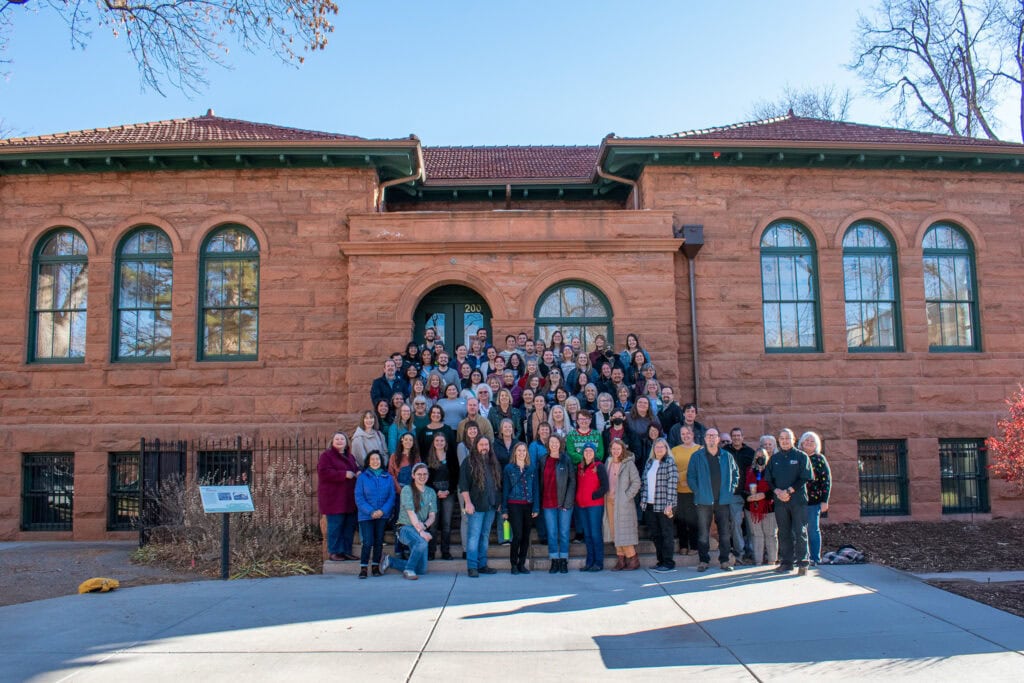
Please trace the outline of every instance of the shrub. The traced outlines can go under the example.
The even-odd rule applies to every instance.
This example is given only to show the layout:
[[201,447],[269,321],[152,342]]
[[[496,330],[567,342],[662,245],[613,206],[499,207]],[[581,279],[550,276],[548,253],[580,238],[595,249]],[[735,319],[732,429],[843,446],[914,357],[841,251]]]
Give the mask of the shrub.
[[1021,385],[1012,397],[1006,400],[1008,408],[1008,416],[998,421],[997,425],[1002,437],[991,437],[985,441],[990,455],[990,469],[994,474],[1003,478],[1014,486],[1018,492],[1024,493],[1024,385]]

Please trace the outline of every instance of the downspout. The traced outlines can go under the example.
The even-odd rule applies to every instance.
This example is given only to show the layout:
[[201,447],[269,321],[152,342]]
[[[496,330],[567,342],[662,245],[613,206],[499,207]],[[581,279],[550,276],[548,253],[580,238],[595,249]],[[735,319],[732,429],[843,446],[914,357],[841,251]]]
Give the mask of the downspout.
[[681,231],[684,242],[681,249],[687,258],[688,262],[689,292],[691,326],[693,370],[693,402],[700,410],[700,386],[698,336],[698,328],[696,311],[695,272],[695,257],[704,245],[703,225],[683,225]]
[[634,211],[640,209],[638,182],[627,178],[613,175],[604,171],[602,167],[602,160],[604,156],[605,142],[614,137],[614,133],[609,133],[602,142],[602,147],[596,167],[596,172],[597,176],[603,179],[627,185],[632,188],[633,206]]
[[377,204],[376,208],[377,212],[384,212],[385,208],[385,194],[387,189],[393,186],[398,185],[417,180],[425,180],[425,168],[422,148],[416,135],[410,135],[410,139],[416,141],[416,166],[414,169],[415,173],[411,175],[386,181],[382,183],[379,189]]

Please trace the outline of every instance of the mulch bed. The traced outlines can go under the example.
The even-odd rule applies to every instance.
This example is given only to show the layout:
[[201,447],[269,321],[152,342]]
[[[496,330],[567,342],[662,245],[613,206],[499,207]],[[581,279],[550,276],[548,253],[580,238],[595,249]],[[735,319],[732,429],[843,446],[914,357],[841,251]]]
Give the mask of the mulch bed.
[[[1024,520],[1000,520],[973,522],[952,521],[936,522],[851,523],[831,524],[822,529],[823,551],[835,549],[842,545],[852,545],[865,554],[870,562],[916,573],[931,573],[961,571],[1024,571]],[[1024,583],[978,583],[970,581],[929,580],[931,585],[999,609],[1024,617]]]

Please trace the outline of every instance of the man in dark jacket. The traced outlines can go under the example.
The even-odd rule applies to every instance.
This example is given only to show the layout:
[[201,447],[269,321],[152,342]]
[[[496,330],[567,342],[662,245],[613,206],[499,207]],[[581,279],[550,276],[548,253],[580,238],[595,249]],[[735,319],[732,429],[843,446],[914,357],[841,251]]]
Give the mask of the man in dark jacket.
[[[683,422],[684,418],[682,409],[675,400],[672,387],[664,384],[661,389],[662,408],[658,413],[658,417],[664,433],[669,434],[674,426]],[[670,446],[680,445],[674,444],[670,442]]]
[[808,455],[794,447],[794,433],[789,429],[782,429],[778,437],[779,451],[770,457],[766,470],[766,478],[774,493],[775,501],[774,506],[779,538],[779,557],[782,564],[775,570],[780,573],[789,573],[796,564],[801,576],[806,575],[809,558],[808,545],[808,519],[806,485],[814,478]]
[[382,400],[390,402],[394,393],[404,393],[404,381],[398,377],[396,365],[393,360],[389,359],[384,363],[384,374],[373,381],[371,388],[371,400],[374,407]]

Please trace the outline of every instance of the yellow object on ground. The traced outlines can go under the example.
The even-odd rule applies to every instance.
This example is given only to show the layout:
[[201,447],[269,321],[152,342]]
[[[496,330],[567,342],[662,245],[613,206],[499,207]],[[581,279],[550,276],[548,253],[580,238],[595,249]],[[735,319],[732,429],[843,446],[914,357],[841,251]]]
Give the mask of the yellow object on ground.
[[91,578],[81,583],[78,589],[79,594],[94,592],[107,592],[119,588],[119,581],[115,579],[98,577]]

